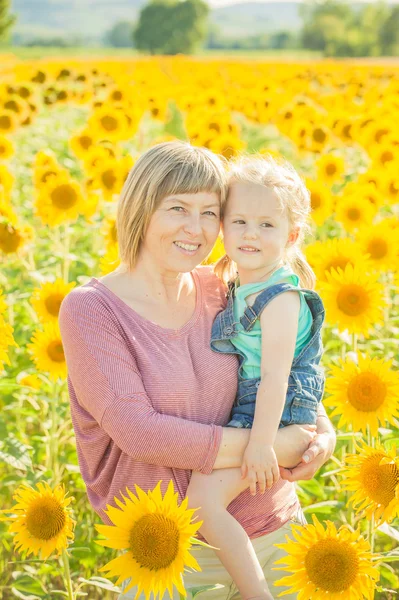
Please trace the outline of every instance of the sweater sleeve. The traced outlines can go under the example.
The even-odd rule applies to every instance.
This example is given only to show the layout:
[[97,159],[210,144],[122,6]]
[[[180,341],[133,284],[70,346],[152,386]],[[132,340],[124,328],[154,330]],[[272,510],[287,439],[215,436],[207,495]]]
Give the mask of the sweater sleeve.
[[92,417],[122,451],[138,461],[167,467],[199,471],[205,474],[211,473],[218,451],[222,435],[222,426],[204,424],[173,416],[159,413],[155,410],[146,391],[131,348],[111,310],[92,290],[77,288],[68,294],[62,303],[59,315],[59,323],[68,372],[69,385],[73,387],[78,402]]

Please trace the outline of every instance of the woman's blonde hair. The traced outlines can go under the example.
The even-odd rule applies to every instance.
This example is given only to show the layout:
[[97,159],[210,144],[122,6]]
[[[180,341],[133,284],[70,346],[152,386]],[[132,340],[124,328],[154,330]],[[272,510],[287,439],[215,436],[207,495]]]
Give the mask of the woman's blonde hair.
[[[311,209],[310,194],[304,182],[291,164],[282,159],[275,159],[270,155],[241,155],[234,162],[230,163],[228,178],[229,185],[235,182],[253,183],[260,184],[273,191],[279,202],[281,208],[288,218],[291,227],[299,226],[299,235],[295,244],[286,249],[285,259],[299,278],[301,286],[310,289],[314,289],[316,279],[314,273],[300,249],[305,236],[310,230],[308,221]],[[226,254],[215,264],[215,273],[226,283],[235,279],[237,274],[236,265]]]
[[125,265],[130,272],[136,265],[142,242],[145,236],[151,217],[165,197],[176,194],[192,194],[200,192],[216,192],[219,196],[222,208],[226,199],[227,187],[227,174],[224,160],[207,149],[193,146],[188,143],[180,141],[171,141],[158,144],[141,155],[130,171],[122,190],[118,203],[116,221],[117,235],[121,264]]

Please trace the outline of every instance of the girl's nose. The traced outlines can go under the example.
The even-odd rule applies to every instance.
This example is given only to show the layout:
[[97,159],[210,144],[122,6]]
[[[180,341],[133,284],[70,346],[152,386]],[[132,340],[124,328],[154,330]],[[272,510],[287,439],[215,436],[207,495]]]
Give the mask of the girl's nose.
[[245,239],[255,239],[257,238],[257,234],[256,229],[255,227],[247,227],[244,232],[243,237]]

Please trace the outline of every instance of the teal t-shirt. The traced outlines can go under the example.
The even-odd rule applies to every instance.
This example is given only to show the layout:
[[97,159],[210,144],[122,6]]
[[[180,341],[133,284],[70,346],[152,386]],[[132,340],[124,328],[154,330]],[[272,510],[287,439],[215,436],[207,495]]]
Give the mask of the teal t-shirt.
[[[250,331],[246,332],[243,328],[239,320],[247,306],[246,298],[250,295],[257,293],[272,285],[283,282],[287,282],[296,287],[300,287],[299,278],[288,265],[284,265],[272,274],[267,281],[246,284],[237,286],[235,292],[234,307],[234,319],[237,324],[238,334],[230,338],[231,342],[244,356],[244,360],[242,364],[242,374],[245,379],[260,377],[261,355],[261,328],[259,318],[255,323],[253,327]],[[302,349],[311,340],[311,328],[313,320],[312,314],[306,301],[300,292],[300,308],[298,320],[298,328],[296,344],[294,356],[298,355]]]

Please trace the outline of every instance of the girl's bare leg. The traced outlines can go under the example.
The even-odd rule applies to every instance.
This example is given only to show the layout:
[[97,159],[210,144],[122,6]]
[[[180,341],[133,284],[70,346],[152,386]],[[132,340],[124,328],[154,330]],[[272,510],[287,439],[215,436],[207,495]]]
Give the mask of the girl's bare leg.
[[195,514],[203,523],[199,531],[209,544],[217,548],[216,553],[224,566],[231,576],[243,599],[256,598],[262,598],[262,600],[273,600],[251,541],[243,528],[226,509],[232,500],[249,487],[248,479],[241,479],[241,468],[228,468],[215,471],[208,475],[193,471],[187,492],[189,509],[201,507]]

